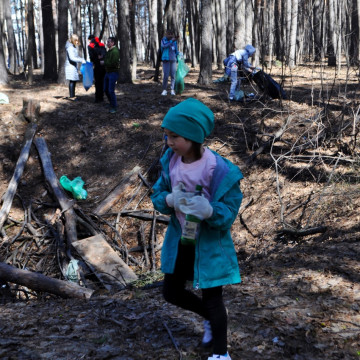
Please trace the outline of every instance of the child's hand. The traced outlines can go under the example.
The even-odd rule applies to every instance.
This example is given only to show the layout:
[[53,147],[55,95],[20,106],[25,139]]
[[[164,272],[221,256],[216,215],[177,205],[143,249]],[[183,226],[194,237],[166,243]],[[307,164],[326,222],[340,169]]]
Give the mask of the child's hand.
[[179,184],[174,187],[172,193],[168,194],[166,197],[166,202],[169,207],[173,207],[176,211],[179,211],[180,200],[192,196],[192,193],[187,193],[185,190],[185,186],[181,181]]
[[197,217],[201,220],[207,219],[211,217],[213,213],[213,209],[208,200],[203,196],[194,196],[185,201],[184,200],[180,206],[180,209],[183,213],[193,215]]

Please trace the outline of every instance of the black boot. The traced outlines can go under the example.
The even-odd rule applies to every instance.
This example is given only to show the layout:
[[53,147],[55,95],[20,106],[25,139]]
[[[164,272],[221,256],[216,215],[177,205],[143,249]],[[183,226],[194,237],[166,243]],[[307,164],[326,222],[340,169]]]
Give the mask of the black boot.
[[75,93],[76,81],[71,81],[70,79],[69,85],[69,89],[70,99],[74,99],[75,97]]

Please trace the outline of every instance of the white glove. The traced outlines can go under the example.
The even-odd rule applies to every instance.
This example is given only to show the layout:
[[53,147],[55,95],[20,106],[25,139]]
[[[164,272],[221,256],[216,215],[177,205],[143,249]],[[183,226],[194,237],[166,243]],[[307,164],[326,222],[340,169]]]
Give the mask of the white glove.
[[213,209],[208,200],[203,196],[196,195],[188,199],[183,199],[185,198],[180,199],[180,204],[179,208],[182,213],[187,214],[193,215],[197,217],[201,220],[207,219],[211,217],[213,213]]
[[171,193],[166,196],[166,202],[169,207],[173,207],[176,211],[179,211],[180,200],[189,198],[193,196],[193,193],[187,192],[185,190],[185,186],[181,181],[180,183],[174,187],[172,193]]

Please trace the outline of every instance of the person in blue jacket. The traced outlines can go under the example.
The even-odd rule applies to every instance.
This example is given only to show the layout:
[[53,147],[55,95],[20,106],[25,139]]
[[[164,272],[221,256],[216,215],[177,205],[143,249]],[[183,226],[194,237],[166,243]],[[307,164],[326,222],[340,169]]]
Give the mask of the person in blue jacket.
[[163,90],[161,94],[163,96],[167,96],[167,89],[168,79],[170,75],[171,81],[171,95],[175,95],[175,90],[174,92],[175,84],[176,65],[177,55],[179,54],[177,42],[176,38],[172,30],[167,30],[165,36],[161,41],[161,52],[162,54],[161,59],[163,63],[163,79],[162,88]]
[[[162,213],[171,215],[169,224],[163,244],[161,258],[161,270],[165,274],[163,292],[165,300],[175,305],[198,314],[204,318],[204,335],[201,345],[205,347],[213,345],[213,355],[207,360],[220,359],[231,360],[227,350],[227,315],[223,300],[223,285],[241,283],[237,258],[230,231],[232,225],[237,216],[243,196],[239,185],[243,175],[237,166],[203,145],[205,139],[214,129],[214,114],[208,107],[198,100],[190,98],[169,109],[162,123],[169,147],[161,159],[162,170],[161,175],[153,187],[151,198],[156,210]],[[185,217],[184,211],[202,220],[195,245],[184,245],[181,240]],[[194,289],[201,289],[202,297],[185,288],[186,280],[192,280]],[[202,185],[202,195],[194,195],[196,185]]]
[[256,50],[251,44],[247,44],[244,49],[240,49],[231,54],[224,60],[225,70],[226,75],[230,76],[231,82],[229,96],[229,100],[231,101],[234,99],[235,91],[239,89],[242,81],[238,77],[238,68],[240,67],[248,72],[252,72],[255,68],[249,63],[248,59],[253,56]]

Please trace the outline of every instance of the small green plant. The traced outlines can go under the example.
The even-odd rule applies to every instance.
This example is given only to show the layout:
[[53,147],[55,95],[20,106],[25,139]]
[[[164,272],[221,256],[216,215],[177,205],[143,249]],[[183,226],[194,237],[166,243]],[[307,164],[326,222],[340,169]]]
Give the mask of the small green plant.
[[133,127],[137,129],[138,128],[140,127],[140,124],[135,122],[134,124],[133,122]]

